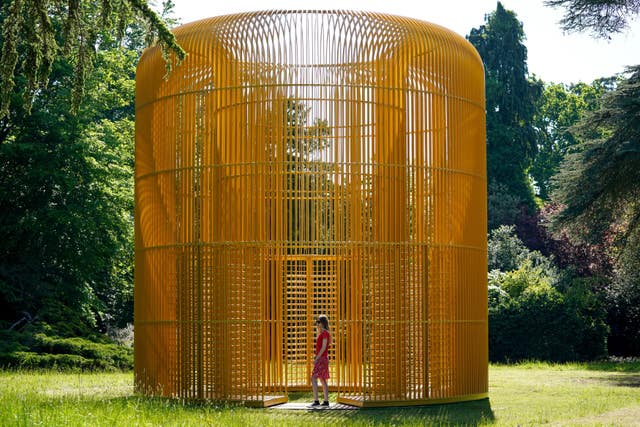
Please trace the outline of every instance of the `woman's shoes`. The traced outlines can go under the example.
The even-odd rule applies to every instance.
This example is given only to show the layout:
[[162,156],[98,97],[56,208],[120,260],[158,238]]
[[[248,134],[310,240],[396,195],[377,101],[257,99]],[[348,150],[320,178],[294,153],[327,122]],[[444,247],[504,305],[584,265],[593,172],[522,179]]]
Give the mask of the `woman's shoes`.
[[329,407],[330,405],[328,401],[324,401],[321,405],[320,402],[316,400],[309,406],[314,407]]

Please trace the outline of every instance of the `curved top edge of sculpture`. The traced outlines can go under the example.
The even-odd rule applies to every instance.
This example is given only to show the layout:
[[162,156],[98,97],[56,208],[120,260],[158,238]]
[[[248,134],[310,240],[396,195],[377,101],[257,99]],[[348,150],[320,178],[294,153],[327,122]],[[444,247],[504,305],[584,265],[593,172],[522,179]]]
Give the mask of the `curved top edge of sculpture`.
[[[379,61],[380,57],[394,52],[396,59],[402,55],[417,58],[426,54],[434,54],[437,49],[445,50],[446,54],[439,53],[439,61],[447,61],[453,64],[464,62],[464,68],[477,68],[484,77],[483,63],[475,47],[459,34],[435,23],[398,15],[354,10],[263,10],[210,17],[183,24],[172,30],[178,42],[188,54],[182,65],[187,65],[196,57],[210,54],[212,49],[224,50],[226,55],[244,54],[247,58],[237,57],[233,59],[240,62],[247,61],[255,65],[278,67],[312,67],[353,66],[369,62]],[[342,46],[343,50],[331,52],[332,58],[341,62],[292,62],[291,58],[282,60],[292,47],[291,38],[287,39],[286,31],[296,30],[298,36],[305,36],[303,22],[296,23],[295,19],[314,15],[325,20],[319,29],[329,41],[336,42],[358,43],[357,49],[352,46]],[[145,49],[138,64],[138,70],[145,67],[164,69],[164,61],[160,46],[156,45]],[[155,99],[155,93],[138,90],[136,109]],[[268,47],[264,36],[269,36],[271,43],[289,42],[289,46],[282,46],[278,51]],[[172,78],[172,74],[179,74],[181,67],[176,67],[172,73],[156,83],[161,85]],[[481,101],[472,100],[484,104],[484,91],[470,98],[482,97]],[[147,89],[156,88],[154,84],[146,84]],[[328,51],[319,56],[326,59]],[[308,60],[308,57],[295,59],[301,61]],[[268,32],[257,33],[257,29]]]

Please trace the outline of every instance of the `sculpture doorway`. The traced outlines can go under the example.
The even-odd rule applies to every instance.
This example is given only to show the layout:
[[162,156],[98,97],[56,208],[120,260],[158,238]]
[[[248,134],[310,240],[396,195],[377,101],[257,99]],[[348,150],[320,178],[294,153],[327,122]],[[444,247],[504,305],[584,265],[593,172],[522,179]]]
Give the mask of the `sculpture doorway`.
[[288,257],[284,261],[284,298],[283,305],[285,309],[283,325],[284,329],[283,358],[285,365],[285,379],[288,389],[292,391],[311,390],[310,378],[313,367],[313,361],[315,346],[315,320],[321,314],[327,315],[330,321],[334,345],[329,348],[330,360],[330,376],[335,382],[336,374],[335,346],[336,338],[334,334],[337,311],[337,286],[338,264],[335,256],[324,256],[305,255]]

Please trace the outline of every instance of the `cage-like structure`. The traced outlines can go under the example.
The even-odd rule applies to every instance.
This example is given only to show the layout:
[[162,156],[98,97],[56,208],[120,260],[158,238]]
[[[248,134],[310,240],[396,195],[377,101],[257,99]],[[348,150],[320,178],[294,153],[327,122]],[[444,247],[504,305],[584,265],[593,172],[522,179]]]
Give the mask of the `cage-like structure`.
[[136,132],[135,379],[139,392],[184,398],[241,401],[262,407],[286,401],[288,391],[310,389],[316,316],[324,312],[332,324],[331,385],[340,402],[361,406],[423,404],[485,398],[488,388],[485,129],[483,65],[477,53],[465,39],[442,27],[417,20],[371,13],[330,11],[271,11],[221,16],[184,25],[174,30],[178,41],[189,56],[165,79],[165,63],[158,48],[147,49],[137,69]]

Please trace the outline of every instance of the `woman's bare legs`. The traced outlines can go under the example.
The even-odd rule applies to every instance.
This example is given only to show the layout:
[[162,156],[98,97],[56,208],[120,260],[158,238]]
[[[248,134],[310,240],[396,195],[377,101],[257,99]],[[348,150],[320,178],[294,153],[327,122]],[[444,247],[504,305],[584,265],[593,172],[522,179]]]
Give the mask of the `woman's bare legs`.
[[[328,384],[326,380],[321,378],[320,380],[323,388],[324,400],[326,402],[330,401],[329,400],[328,389]],[[315,391],[316,390],[317,390],[317,384],[316,385]],[[316,392],[315,395],[316,396],[317,396],[317,391]],[[317,397],[316,397],[316,398],[317,401]]]
[[317,377],[313,376],[312,375],[311,379],[313,391],[314,399],[314,401],[318,401],[318,388]]

